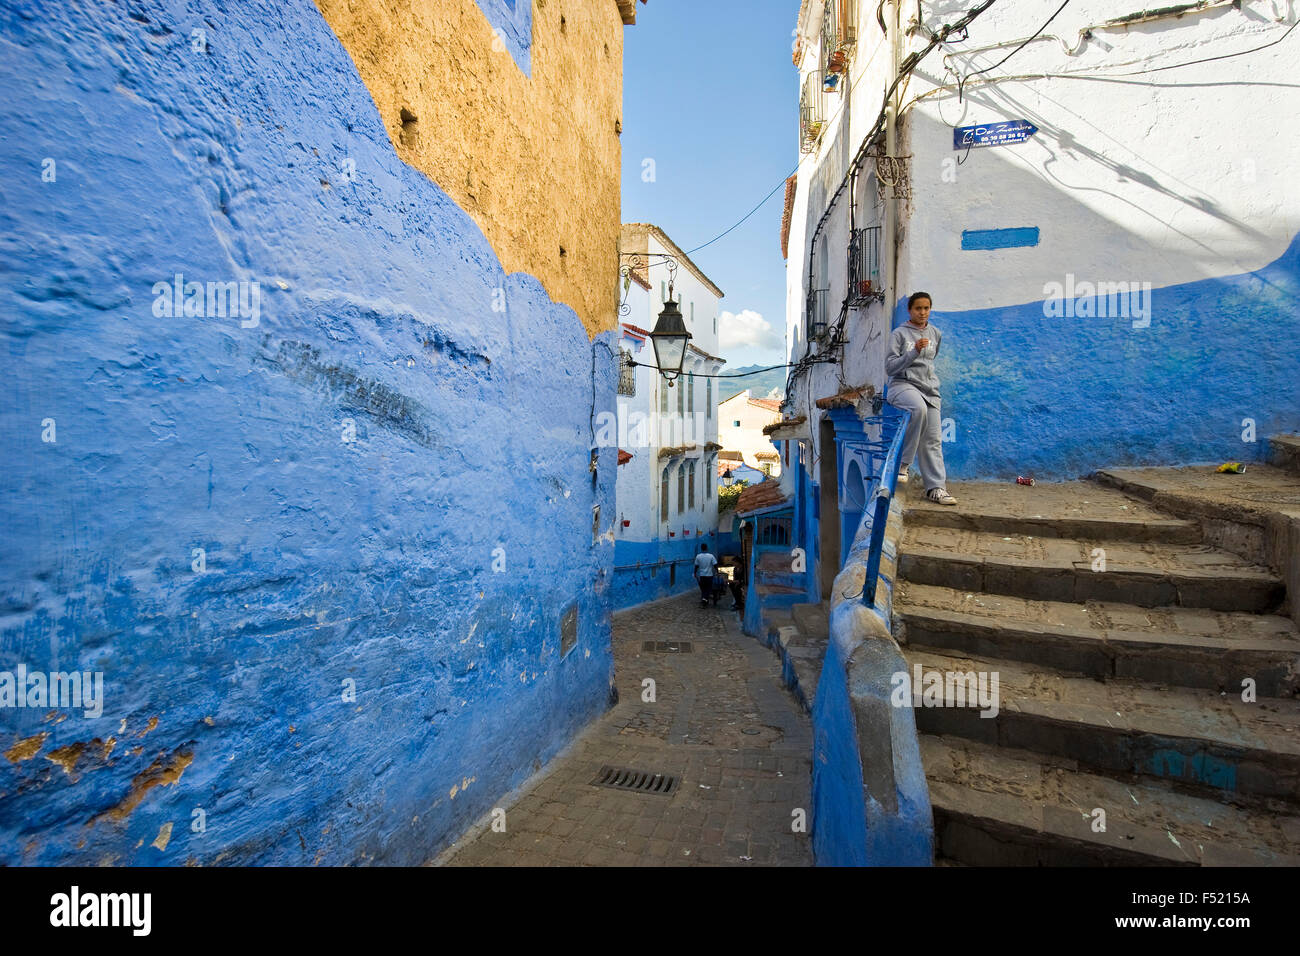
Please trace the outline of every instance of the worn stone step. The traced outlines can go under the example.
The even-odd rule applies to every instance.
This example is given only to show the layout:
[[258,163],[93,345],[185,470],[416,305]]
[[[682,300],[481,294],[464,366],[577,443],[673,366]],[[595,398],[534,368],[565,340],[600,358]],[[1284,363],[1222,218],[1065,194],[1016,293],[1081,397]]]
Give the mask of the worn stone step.
[[[992,745],[1021,748],[1066,757],[1095,770],[1131,774],[1166,780],[1190,790],[1246,800],[1276,799],[1300,806],[1300,700],[1260,699],[1248,704],[1238,695],[1125,681],[1104,682],[1001,659],[949,654],[910,646],[903,649],[913,678],[918,665],[924,673],[983,675],[995,706],[918,706],[914,715],[919,732],[963,736]],[[998,694],[991,694],[995,674]]]
[[773,608],[788,609],[796,603],[801,602],[807,596],[804,589],[781,584],[768,583],[760,580],[753,589],[764,609]]
[[1249,463],[1244,474],[1218,473],[1213,465],[1108,469],[1094,474],[1098,482],[1123,489],[1126,494],[1138,496],[1169,512],[1199,521],[1205,543],[1242,555],[1249,561],[1277,570],[1291,596],[1287,612],[1300,624],[1300,475],[1296,471],[1259,463]]
[[1041,665],[1101,679],[1129,679],[1240,693],[1243,679],[1254,679],[1259,697],[1295,697],[1300,690],[1300,631],[1289,617],[1189,608],[1147,608],[1111,602],[1070,603],[1038,601],[1007,595],[968,592],[908,581],[901,582],[894,598],[897,637],[910,645]]
[[1073,760],[983,744],[963,738],[921,734],[920,745],[934,811],[936,855],[970,865],[1154,865],[1163,866],[1300,865],[1300,816],[1236,807],[1211,799],[1180,793],[1156,783],[1123,781],[1088,771]]
[[772,643],[768,638],[768,634],[774,634],[782,627],[791,627],[795,626],[790,607],[778,608],[764,609],[762,613],[763,626],[761,636],[765,643]]
[[[781,659],[783,680],[806,712],[811,712],[828,640],[828,635],[807,634],[797,625],[795,617],[783,612],[764,613],[764,642],[776,652]],[[795,605],[796,609],[808,605]]]
[[1270,463],[1276,467],[1290,471],[1300,473],[1300,435],[1279,435],[1270,437],[1269,441],[1270,451]]
[[1200,543],[1200,528],[1197,522],[1168,515],[1137,498],[1088,480],[1022,486],[1014,483],[958,482],[948,484],[948,490],[958,500],[957,506],[943,506],[920,497],[909,498],[904,513],[905,526],[942,527],[1002,535],[1030,535],[1038,537],[1101,539],[1135,542]]
[[798,588],[802,585],[804,578],[803,573],[794,571],[794,560],[790,553],[785,551],[768,551],[759,555],[755,564],[755,578],[760,582]]
[[1239,556],[1202,545],[1082,540],[994,534],[924,526],[907,528],[899,566],[901,577],[911,581],[974,592],[983,591],[1062,602],[1109,601],[1150,607],[1167,606],[1199,607],[1228,611],[1268,612],[1277,608],[1286,592],[1281,580],[1266,568],[1250,564]]
[[790,609],[795,623],[803,634],[811,638],[826,639],[829,634],[829,627],[828,614],[825,603],[804,603],[795,605]]

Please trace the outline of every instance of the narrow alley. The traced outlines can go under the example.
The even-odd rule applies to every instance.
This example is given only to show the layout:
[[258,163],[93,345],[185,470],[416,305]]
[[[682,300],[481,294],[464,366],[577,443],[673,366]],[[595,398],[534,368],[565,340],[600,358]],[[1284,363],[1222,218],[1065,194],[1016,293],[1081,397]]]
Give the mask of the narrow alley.
[[[489,814],[433,862],[438,864],[511,866],[634,865],[813,865],[807,830],[810,792],[811,729],[809,719],[781,682],[779,660],[768,648],[741,633],[738,615],[723,606],[702,608],[693,592],[616,613],[612,632],[620,702],[532,780],[512,804],[502,803],[504,827]],[[676,784],[669,793],[626,792],[594,784],[605,767],[673,776]]]

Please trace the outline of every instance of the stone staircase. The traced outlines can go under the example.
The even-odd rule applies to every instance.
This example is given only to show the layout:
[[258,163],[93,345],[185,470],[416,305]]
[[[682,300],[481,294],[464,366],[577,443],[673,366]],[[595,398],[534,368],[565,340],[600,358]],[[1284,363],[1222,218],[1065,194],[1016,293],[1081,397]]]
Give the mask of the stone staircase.
[[[1025,487],[1012,484],[952,484],[958,507],[941,508],[909,494],[895,603],[895,629],[910,666],[925,672],[998,675],[997,715],[984,717],[976,707],[919,706],[915,712],[934,813],[937,862],[979,865],[1300,865],[1300,633],[1285,611],[1286,587],[1273,571],[1203,543],[1200,523],[1160,512],[1141,499],[1091,481]],[[1254,680],[1255,702],[1242,700],[1244,678]]]
[[781,657],[784,682],[806,712],[811,712],[829,638],[829,620],[825,604],[798,603],[785,610],[767,611],[763,616],[762,640]]

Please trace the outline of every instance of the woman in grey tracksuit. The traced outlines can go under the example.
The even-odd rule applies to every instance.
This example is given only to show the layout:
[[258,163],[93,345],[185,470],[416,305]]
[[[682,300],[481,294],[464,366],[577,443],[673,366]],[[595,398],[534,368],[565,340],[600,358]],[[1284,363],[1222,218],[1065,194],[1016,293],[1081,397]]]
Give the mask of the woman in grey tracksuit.
[[898,482],[905,483],[909,466],[916,459],[925,485],[927,499],[943,505],[956,505],[956,500],[946,491],[946,476],[942,452],[939,383],[933,364],[943,338],[938,328],[929,324],[931,297],[926,292],[916,292],[908,299],[909,321],[892,332],[886,361],[887,399],[891,405],[909,410],[911,414],[901,453]]

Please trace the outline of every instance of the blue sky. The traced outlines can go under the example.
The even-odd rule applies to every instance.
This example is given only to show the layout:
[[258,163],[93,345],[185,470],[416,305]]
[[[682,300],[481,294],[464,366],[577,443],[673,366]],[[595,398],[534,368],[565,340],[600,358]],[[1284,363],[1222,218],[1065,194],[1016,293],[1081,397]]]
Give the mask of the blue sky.
[[[651,0],[637,6],[637,25],[625,28],[622,154],[622,220],[654,222],[688,253],[734,224],[795,169],[797,161],[797,72],[791,61],[792,34],[799,8],[799,0]],[[785,268],[779,241],[783,187],[741,227],[690,257],[727,294],[721,303],[722,355],[731,367],[783,363]],[[643,181],[644,160],[654,160],[653,182]]]

